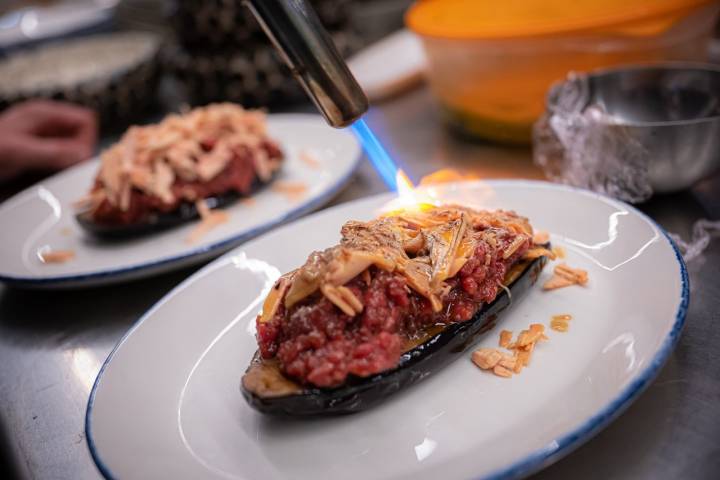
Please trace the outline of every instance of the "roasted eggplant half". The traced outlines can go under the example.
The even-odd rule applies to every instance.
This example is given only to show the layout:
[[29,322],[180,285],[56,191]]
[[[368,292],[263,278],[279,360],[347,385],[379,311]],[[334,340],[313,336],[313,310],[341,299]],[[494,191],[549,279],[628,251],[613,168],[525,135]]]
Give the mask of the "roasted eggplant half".
[[[107,223],[98,222],[94,219],[90,210],[83,211],[76,214],[76,221],[85,231],[97,237],[108,239],[123,239],[153,233],[174,227],[196,219],[200,216],[195,203],[182,202],[176,210],[166,213],[149,212],[140,222],[127,224]],[[208,208],[213,209],[226,207],[236,201],[239,197],[238,193],[232,192],[222,195],[210,197],[204,199]]]
[[418,345],[404,352],[395,368],[367,377],[349,376],[344,384],[335,388],[320,388],[304,387],[282,374],[276,360],[263,360],[257,352],[242,380],[241,390],[248,403],[255,409],[266,414],[284,416],[311,416],[357,413],[379,403],[394,393],[412,385],[434,374],[456,359],[472,346],[480,335],[494,327],[500,313],[512,303],[520,300],[536,281],[546,262],[546,257],[540,257],[521,265],[506,291],[502,289],[493,302],[485,305],[468,321],[430,328],[421,338]]
[[426,208],[423,212],[402,212],[368,222],[347,222],[343,228],[341,244],[311,255],[304,266],[281,277],[269,293],[257,322],[259,348],[241,381],[241,392],[250,405],[262,413],[287,416],[307,416],[353,413],[369,408],[401,389],[432,375],[471,347],[479,335],[495,326],[500,312],[521,298],[535,283],[550,254],[549,245],[534,245],[528,221],[512,212],[486,212],[454,206]]
[[78,204],[77,222],[85,230],[95,236],[105,238],[124,238],[141,235],[173,227],[200,217],[202,212],[226,206],[241,197],[250,195],[273,180],[283,163],[283,153],[277,144],[267,136],[264,113],[256,111],[249,111],[232,104],[215,104],[193,110],[182,115],[170,115],[159,123],[129,129],[120,141],[102,153],[100,168],[90,191]]
[[[119,240],[137,237],[158,232],[175,227],[201,218],[195,202],[180,202],[175,210],[168,212],[149,212],[139,221],[132,223],[99,222],[93,218],[92,210],[86,210],[79,212],[75,215],[76,221],[85,231],[98,238],[106,240]],[[266,184],[256,179],[249,194],[243,195],[233,191],[204,198],[205,205],[212,210],[228,207],[240,199],[251,195],[262,189],[265,185],[271,183],[276,174]]]

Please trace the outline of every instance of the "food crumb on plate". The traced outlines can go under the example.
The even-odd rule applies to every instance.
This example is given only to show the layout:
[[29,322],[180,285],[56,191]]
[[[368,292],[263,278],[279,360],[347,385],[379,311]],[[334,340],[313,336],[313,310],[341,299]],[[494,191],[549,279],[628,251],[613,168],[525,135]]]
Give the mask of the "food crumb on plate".
[[480,178],[478,175],[470,173],[462,173],[458,170],[447,168],[437,170],[429,174],[424,176],[420,179],[419,186],[426,186],[439,185],[445,183],[458,182],[462,181],[477,180]]
[[566,255],[565,249],[561,246],[553,246],[552,251],[556,257],[557,258],[561,259],[565,259]]
[[555,254],[550,250],[546,249],[545,247],[539,246],[534,246],[528,250],[523,257],[523,258],[527,260],[532,260],[544,256],[551,260],[555,260],[556,258]]
[[229,218],[227,212],[220,210],[211,210],[208,206],[205,200],[198,200],[196,203],[197,210],[201,218],[201,222],[191,231],[186,240],[189,243],[194,243],[199,240],[211,230],[220,225],[227,222]]
[[276,181],[271,187],[272,190],[285,196],[288,200],[292,201],[296,201],[301,199],[305,194],[307,190],[307,185],[302,182],[280,181]]
[[300,160],[304,163],[309,167],[317,170],[320,166],[320,162],[317,157],[309,150],[304,149],[300,151],[299,156]]
[[37,252],[42,263],[47,264],[53,263],[54,264],[64,263],[71,260],[75,258],[75,252],[72,250],[64,250],[60,249],[56,250],[48,249],[44,249]]
[[533,238],[533,243],[539,245],[543,245],[548,243],[550,239],[550,234],[546,231],[538,231],[534,233]]
[[569,322],[572,318],[572,316],[568,314],[561,314],[552,316],[550,324],[550,328],[556,331],[561,332],[566,332],[569,328]]
[[506,347],[509,345],[512,338],[512,332],[507,330],[503,330],[500,332],[499,345],[501,347]]
[[482,348],[473,352],[471,358],[474,364],[483,370],[491,371],[497,376],[508,378],[515,374],[519,374],[523,368],[529,365],[531,356],[537,343],[549,339],[544,333],[544,326],[540,324],[531,324],[528,329],[521,331],[515,342],[511,342],[513,333],[504,329],[500,334],[499,345],[511,351],[512,355],[495,348]]
[[542,285],[544,290],[552,290],[573,285],[586,285],[589,279],[587,271],[577,268],[573,268],[564,263],[561,263],[554,268],[552,277]]

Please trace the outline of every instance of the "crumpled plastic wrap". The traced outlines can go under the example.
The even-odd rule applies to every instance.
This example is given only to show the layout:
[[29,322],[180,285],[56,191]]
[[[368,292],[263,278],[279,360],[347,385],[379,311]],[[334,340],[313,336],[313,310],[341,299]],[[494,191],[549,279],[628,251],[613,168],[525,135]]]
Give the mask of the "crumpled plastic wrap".
[[[649,155],[646,149],[607,113],[601,104],[592,104],[587,76],[571,72],[565,82],[555,85],[548,94],[547,112],[535,123],[533,134],[533,153],[535,163],[541,167],[549,179],[556,182],[589,189],[627,202],[638,203],[647,200],[653,193],[649,175]],[[689,241],[683,240],[678,234],[670,233],[687,262],[700,256],[710,243],[712,237],[720,237],[720,222],[701,219],[693,225],[692,236]]]
[[581,74],[571,73],[566,81],[553,87],[549,92],[547,111],[535,125],[533,135],[533,153],[535,163],[543,169],[547,177],[556,182],[585,188],[633,203],[643,202],[653,194],[649,178],[649,155],[640,143],[629,135],[621,125],[614,124],[611,116],[606,113],[601,105],[590,104],[590,92],[587,77]]
[[677,245],[681,252],[685,261],[689,262],[700,256],[710,243],[712,237],[720,237],[720,221],[711,221],[706,219],[702,219],[695,222],[693,226],[690,242],[683,240],[678,234],[670,233],[670,236]]

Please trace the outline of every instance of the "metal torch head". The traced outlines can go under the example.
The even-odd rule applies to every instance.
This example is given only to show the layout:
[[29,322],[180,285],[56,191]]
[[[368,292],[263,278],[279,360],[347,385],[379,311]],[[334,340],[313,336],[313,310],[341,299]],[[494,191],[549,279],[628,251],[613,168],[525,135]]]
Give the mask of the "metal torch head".
[[302,85],[312,100],[330,125],[334,127],[344,127],[351,124],[368,110],[368,99],[335,47],[315,12],[306,0],[245,0],[262,27],[294,75]]

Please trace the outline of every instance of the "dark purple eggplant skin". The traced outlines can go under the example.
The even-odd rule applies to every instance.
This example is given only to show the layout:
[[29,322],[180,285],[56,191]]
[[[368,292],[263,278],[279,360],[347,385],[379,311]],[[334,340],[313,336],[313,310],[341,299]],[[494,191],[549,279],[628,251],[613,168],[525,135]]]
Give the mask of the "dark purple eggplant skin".
[[[83,229],[94,236],[108,240],[121,240],[157,232],[168,229],[199,218],[199,214],[194,203],[182,202],[177,209],[167,213],[149,213],[142,222],[124,225],[118,224],[100,223],[93,220],[89,212],[81,212],[76,215],[76,220]],[[221,208],[229,205],[236,201],[240,196],[233,192],[222,195],[204,198],[210,209]]]
[[[464,352],[473,346],[479,336],[493,328],[497,322],[499,314],[511,304],[511,298],[505,290],[501,290],[493,302],[484,305],[470,321],[451,324],[425,342],[403,354],[397,367],[368,377],[350,376],[342,386],[331,388],[303,388],[301,393],[272,397],[262,397],[248,390],[242,382],[240,387],[244,397],[251,407],[262,413],[275,416],[298,417],[325,416],[360,412],[376,405],[395,393],[435,374],[448,364],[462,357]],[[508,286],[513,302],[518,302],[536,282],[547,260],[544,256],[529,262],[522,273]],[[261,361],[257,353],[248,370],[257,362]]]
[[[88,211],[79,212],[75,217],[78,224],[88,233],[99,239],[106,240],[123,240],[163,231],[194,220],[200,217],[194,202],[182,202],[175,210],[165,213],[149,212],[142,222],[130,224],[113,224],[96,222]],[[251,187],[251,192],[245,196],[233,191],[204,198],[210,209],[223,208],[230,205],[239,199],[253,194],[273,181],[279,172],[275,172],[270,180],[266,182],[262,182],[256,177]]]

